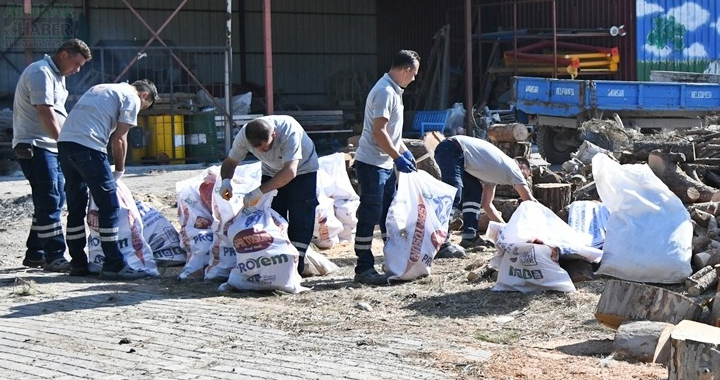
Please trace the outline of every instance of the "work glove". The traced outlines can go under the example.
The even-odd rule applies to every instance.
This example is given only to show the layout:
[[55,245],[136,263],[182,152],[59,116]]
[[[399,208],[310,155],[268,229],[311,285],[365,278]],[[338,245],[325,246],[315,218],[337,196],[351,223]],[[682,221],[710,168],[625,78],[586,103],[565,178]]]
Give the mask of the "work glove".
[[394,161],[396,167],[398,171],[405,173],[410,173],[417,170],[414,164],[403,155],[399,155]]
[[415,167],[417,167],[417,164],[415,159],[411,152],[408,150],[407,150],[402,153],[402,156],[409,160],[413,165]]
[[231,179],[227,178],[222,180],[221,185],[219,191],[219,193],[223,199],[227,200],[231,199],[233,194],[231,182]]
[[123,175],[124,174],[124,170],[119,170],[121,171],[116,170],[112,173],[115,181],[118,181]]
[[244,195],[243,201],[244,207],[248,208],[251,207],[256,207],[259,201],[263,194],[259,187],[248,193]]

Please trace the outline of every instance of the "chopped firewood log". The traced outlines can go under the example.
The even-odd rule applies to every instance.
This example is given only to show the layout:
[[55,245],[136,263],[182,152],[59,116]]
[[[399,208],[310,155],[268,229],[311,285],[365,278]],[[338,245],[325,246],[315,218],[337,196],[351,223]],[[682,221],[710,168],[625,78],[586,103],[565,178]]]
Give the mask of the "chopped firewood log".
[[657,345],[663,331],[667,329],[672,329],[675,325],[663,322],[643,321],[626,321],[617,329],[613,343],[613,352],[624,359],[631,359],[646,362],[650,362],[653,360]]
[[666,142],[644,141],[638,141],[633,144],[633,150],[632,148],[633,155],[642,160],[647,160],[652,151],[659,150],[663,152],[676,153],[680,153],[684,155],[684,162],[692,162],[696,159],[695,152],[695,148],[694,144],[686,141],[676,142]]
[[703,211],[712,214],[716,216],[720,216],[720,202],[705,202],[701,203],[696,203],[688,206],[689,212],[695,209]]
[[704,178],[707,182],[709,184],[715,187],[720,187],[720,175],[712,171],[707,171],[705,174]]
[[571,203],[571,191],[572,185],[563,183],[545,183],[533,186],[533,194],[538,201],[556,213]]
[[432,152],[428,148],[424,141],[419,139],[403,139],[403,141],[415,159],[419,170],[424,170],[437,179],[441,179],[441,171],[435,160]]
[[661,288],[649,285],[618,280],[609,280],[606,284],[596,309],[595,316],[599,322],[616,330],[624,320],[647,320],[664,322],[676,324],[685,319],[697,320],[702,312],[702,307],[686,296]]
[[708,227],[708,224],[711,218],[714,217],[713,214],[704,211],[696,208],[691,208],[690,215],[693,221],[694,221],[699,225],[706,228]]
[[711,308],[710,319],[709,324],[716,327],[720,327],[720,292],[716,292],[715,296],[714,296],[712,301]]
[[674,158],[668,153],[658,151],[654,151],[649,155],[648,164],[657,177],[668,186],[671,191],[678,196],[683,203],[691,203],[713,201],[720,200],[720,190],[708,186],[701,182],[692,179],[679,169]]
[[692,240],[692,252],[695,253],[699,253],[705,251],[712,240],[704,235],[702,235],[693,237]]
[[720,137],[720,132],[711,132],[713,133],[708,133],[703,136],[695,137],[692,138],[692,142],[697,143],[705,142]]
[[493,142],[522,142],[527,141],[530,135],[528,129],[524,124],[518,123],[511,123],[509,124],[496,124],[490,125],[487,129],[487,138]]
[[600,200],[596,185],[594,181],[593,181],[584,185],[575,191],[572,196],[574,200]]
[[720,378],[720,328],[688,320],[684,320],[676,325],[670,335],[670,355],[668,373],[668,380],[708,380]]
[[522,157],[526,159],[530,158],[531,151],[531,147],[529,142],[493,142],[494,145],[498,147],[501,151],[511,158]]
[[570,277],[571,281],[575,283],[594,280],[594,272],[591,263],[583,260],[576,260],[566,259],[560,258],[559,263],[560,267],[566,271]]
[[714,266],[720,263],[720,249],[710,249],[693,254],[692,259],[692,266],[696,268],[703,268],[707,266]]
[[669,325],[662,331],[658,339],[652,361],[654,363],[662,364],[668,367],[668,362],[670,358],[670,337],[671,333],[675,326],[673,325]]
[[685,284],[688,294],[692,296],[698,296],[708,289],[715,287],[718,281],[717,275],[714,267],[709,265],[704,267],[685,280]]

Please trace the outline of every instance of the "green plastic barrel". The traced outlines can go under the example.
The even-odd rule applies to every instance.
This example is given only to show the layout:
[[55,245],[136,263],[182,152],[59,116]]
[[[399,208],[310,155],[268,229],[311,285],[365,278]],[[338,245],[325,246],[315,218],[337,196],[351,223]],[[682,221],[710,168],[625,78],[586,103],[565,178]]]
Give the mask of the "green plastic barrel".
[[185,140],[186,148],[186,161],[213,163],[219,161],[217,138],[217,131],[215,121],[215,113],[211,112],[206,112],[202,113],[195,113],[189,117],[189,122],[186,127],[186,136]]

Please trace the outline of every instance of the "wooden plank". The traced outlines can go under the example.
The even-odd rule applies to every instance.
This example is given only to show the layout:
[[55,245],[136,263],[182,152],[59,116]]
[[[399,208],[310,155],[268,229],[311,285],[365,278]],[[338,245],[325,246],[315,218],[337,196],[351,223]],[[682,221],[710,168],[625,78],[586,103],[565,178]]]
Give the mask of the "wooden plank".
[[691,73],[687,72],[669,71],[651,70],[649,81],[656,82],[676,82],[699,83],[720,83],[720,75],[713,74]]

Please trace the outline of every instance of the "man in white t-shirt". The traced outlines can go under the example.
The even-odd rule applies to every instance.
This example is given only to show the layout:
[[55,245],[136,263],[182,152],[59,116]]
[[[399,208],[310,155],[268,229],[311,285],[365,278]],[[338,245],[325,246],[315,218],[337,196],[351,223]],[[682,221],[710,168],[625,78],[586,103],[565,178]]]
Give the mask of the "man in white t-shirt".
[[262,176],[261,185],[246,195],[243,200],[245,208],[255,206],[263,194],[274,190],[278,191],[272,202],[272,208],[288,221],[288,237],[300,254],[297,271],[302,275],[305,254],[312,238],[315,219],[315,210],[318,203],[316,191],[317,171],[319,166],[314,144],[300,124],[291,116],[264,116],[253,120],[243,126],[235,138],[231,149],[221,167],[222,182],[220,192],[222,197],[229,200],[233,195],[231,181],[237,166],[243,161],[247,154],[251,153],[262,162]]
[[360,203],[357,213],[358,221],[354,247],[357,258],[354,281],[372,285],[387,285],[387,276],[379,274],[374,267],[374,256],[371,250],[375,226],[379,224],[384,239],[386,234],[385,223],[388,211],[396,190],[396,175],[394,169],[407,174],[416,170],[414,157],[402,141],[403,118],[404,108],[402,97],[404,90],[415,78],[420,66],[420,58],[416,52],[409,50],[401,50],[394,57],[389,71],[382,76],[369,93],[366,101],[363,130],[356,153],[354,165],[360,189]]
[[[481,208],[485,211],[491,221],[504,223],[502,216],[494,206],[493,202],[496,184],[512,185],[522,200],[535,200],[528,186],[526,179],[530,177],[531,173],[528,161],[523,158],[510,158],[494,145],[484,140],[467,136],[454,136],[444,140],[435,148],[434,157],[440,168],[443,182],[450,184],[458,189],[453,205],[455,210],[459,210],[462,202],[462,211],[464,228],[460,245],[465,248],[486,244],[483,239],[478,236],[478,220]],[[455,256],[451,253],[442,250],[437,254],[441,257]]]
[[[155,85],[147,80],[139,80],[133,83],[101,84],[91,87],[79,100],[69,114],[58,140],[59,159],[66,179],[68,213],[66,239],[71,258],[70,275],[85,276],[89,274],[87,256],[84,251],[86,243],[85,221],[89,190],[98,209],[100,242],[105,257],[100,276],[112,280],[130,280],[147,277],[145,272],[132,269],[126,264],[118,245],[119,206],[116,181],[123,175],[127,146],[127,134],[131,127],[137,126],[138,111],[151,107],[158,97]],[[108,142],[111,146],[115,171],[111,171],[107,149]]]
[[66,248],[60,217],[62,207],[65,201],[64,178],[59,164],[56,141],[67,115],[65,104],[68,93],[65,83],[65,77],[78,73],[83,65],[91,59],[91,52],[86,43],[78,39],[71,39],[63,42],[52,56],[46,55],[41,59],[29,65],[21,74],[16,87],[13,110],[13,138],[12,145],[24,175],[31,185],[34,210],[32,224],[26,244],[27,248],[23,262],[23,266],[34,267],[42,266],[46,271],[66,271],[71,268],[64,256]]

